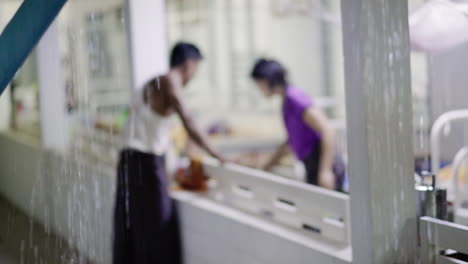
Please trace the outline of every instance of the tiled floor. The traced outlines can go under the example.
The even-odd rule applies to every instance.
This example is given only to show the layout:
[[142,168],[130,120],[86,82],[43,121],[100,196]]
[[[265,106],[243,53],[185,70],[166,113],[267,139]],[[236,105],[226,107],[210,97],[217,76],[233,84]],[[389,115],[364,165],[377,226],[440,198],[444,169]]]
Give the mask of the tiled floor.
[[0,263],[3,264],[19,264],[20,262],[13,257],[8,253],[0,245]]
[[[62,258],[74,257],[78,255],[75,250],[69,248],[65,241],[54,235],[46,232],[44,228],[39,224],[30,220],[32,219],[0,196],[0,264],[17,264],[26,263],[49,264],[58,264],[65,263]],[[33,239],[34,248],[27,247],[23,253],[21,249],[24,244],[29,245],[31,236]],[[83,260],[78,263],[89,263]]]

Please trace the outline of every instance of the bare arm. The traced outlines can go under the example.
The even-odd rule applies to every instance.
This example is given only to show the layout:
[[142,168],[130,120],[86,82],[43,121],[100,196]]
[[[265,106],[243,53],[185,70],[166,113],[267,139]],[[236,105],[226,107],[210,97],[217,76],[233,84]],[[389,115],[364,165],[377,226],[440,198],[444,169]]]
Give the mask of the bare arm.
[[279,163],[279,162],[284,155],[286,155],[290,149],[289,148],[288,142],[287,140],[281,144],[278,148],[276,152],[271,156],[269,160],[263,167],[264,170],[271,170],[273,166],[274,166]]
[[173,106],[180,118],[182,122],[184,127],[189,135],[190,139],[191,139],[198,145],[213,157],[222,161],[225,161],[221,154],[214,150],[211,146],[198,128],[193,120],[190,116],[186,107],[181,99],[181,96],[177,89],[171,88],[169,91],[169,97],[171,101],[171,105]]
[[309,107],[304,113],[303,118],[306,123],[314,130],[321,134],[321,154],[319,168],[319,184],[324,187],[332,189],[335,187],[334,176],[332,172],[332,168],[334,157],[335,134],[333,129],[330,125],[329,122],[323,113],[318,109],[314,107]]

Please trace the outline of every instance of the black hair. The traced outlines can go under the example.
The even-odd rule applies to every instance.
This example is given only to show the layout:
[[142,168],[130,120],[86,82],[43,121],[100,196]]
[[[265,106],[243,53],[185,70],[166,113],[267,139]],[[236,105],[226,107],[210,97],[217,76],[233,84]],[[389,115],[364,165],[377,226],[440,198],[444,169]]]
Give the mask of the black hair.
[[274,60],[269,60],[264,58],[260,58],[255,64],[251,73],[251,77],[254,79],[266,80],[271,87],[277,86],[281,86],[285,87],[288,85],[287,76],[287,72],[283,66],[278,62]]
[[183,64],[187,61],[192,59],[195,60],[199,60],[203,59],[203,57],[199,49],[194,45],[190,43],[180,42],[178,42],[173,48],[171,52],[170,59],[170,67],[173,68],[179,66]]

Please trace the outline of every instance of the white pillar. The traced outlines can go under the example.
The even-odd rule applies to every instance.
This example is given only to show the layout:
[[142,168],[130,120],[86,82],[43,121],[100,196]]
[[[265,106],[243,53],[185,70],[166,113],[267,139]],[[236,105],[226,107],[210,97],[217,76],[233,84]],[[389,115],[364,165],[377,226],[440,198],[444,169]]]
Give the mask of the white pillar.
[[165,0],[127,0],[127,9],[128,29],[132,78],[132,83],[133,89],[139,89],[150,79],[167,71],[168,69],[168,53],[166,29],[165,4]]
[[40,110],[41,130],[43,147],[63,151],[66,149],[68,130],[66,120],[66,103],[65,86],[63,78],[63,74],[59,44],[59,37],[58,22],[56,19],[51,25],[40,41],[37,47],[37,51],[38,77],[40,93]]
[[344,42],[347,117],[351,206],[353,263],[365,264],[406,263],[416,263],[417,254],[416,201],[414,186],[414,162],[412,138],[412,98],[411,94],[408,13],[408,0],[342,0],[342,7]]

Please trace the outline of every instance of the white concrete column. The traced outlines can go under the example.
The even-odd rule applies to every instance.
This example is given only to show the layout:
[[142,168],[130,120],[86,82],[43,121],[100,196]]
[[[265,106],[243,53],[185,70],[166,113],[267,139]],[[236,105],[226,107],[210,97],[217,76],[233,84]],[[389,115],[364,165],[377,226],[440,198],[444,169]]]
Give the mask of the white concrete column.
[[63,78],[63,74],[59,44],[59,36],[58,21],[53,22],[40,41],[37,47],[37,56],[40,105],[40,114],[42,141],[43,147],[63,151],[66,149],[68,130],[66,119],[66,103],[65,84]]
[[128,29],[132,80],[132,85],[133,89],[140,89],[149,79],[166,72],[168,69],[168,53],[166,27],[165,8],[165,0],[127,0],[127,13]]
[[416,263],[417,254],[416,199],[414,188],[414,163],[412,137],[412,99],[411,95],[408,14],[408,0],[342,0],[344,44],[348,139],[351,206],[353,263],[365,264],[406,263]]

